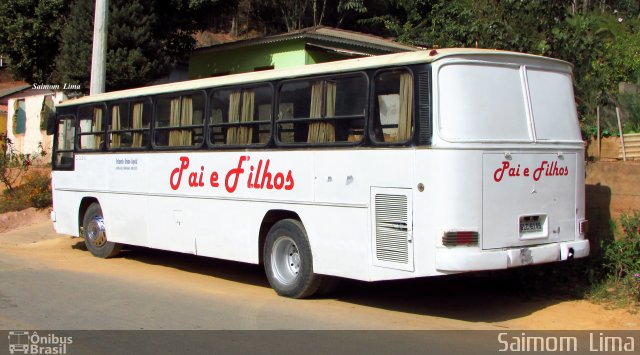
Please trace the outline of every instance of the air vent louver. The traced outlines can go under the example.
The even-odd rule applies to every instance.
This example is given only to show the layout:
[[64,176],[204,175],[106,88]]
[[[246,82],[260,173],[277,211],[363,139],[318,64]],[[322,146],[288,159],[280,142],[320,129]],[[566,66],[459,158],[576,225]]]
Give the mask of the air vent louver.
[[380,261],[385,261],[406,264],[409,262],[409,231],[407,211],[408,211],[408,205],[407,196],[401,195],[376,194],[375,198],[375,248],[376,258]]

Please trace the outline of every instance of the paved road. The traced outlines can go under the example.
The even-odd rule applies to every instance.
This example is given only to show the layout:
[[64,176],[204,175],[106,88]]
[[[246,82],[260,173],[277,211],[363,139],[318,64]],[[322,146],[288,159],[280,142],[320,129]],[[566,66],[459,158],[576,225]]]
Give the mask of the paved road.
[[[57,329],[431,329],[496,329],[486,321],[500,321],[491,312],[475,309],[480,300],[470,300],[462,295],[449,297],[463,285],[453,282],[448,292],[432,292],[429,287],[439,287],[440,280],[392,282],[371,284],[352,281],[345,281],[331,299],[293,300],[279,297],[269,288],[262,269],[253,265],[140,248],[128,249],[121,257],[105,260],[93,257],[85,249],[82,239],[54,235],[50,223],[42,223],[0,235],[0,328]],[[437,307],[438,301],[449,298],[444,308]],[[456,311],[457,305],[465,308]]]
[[[469,329],[502,330],[509,329],[511,320],[527,316],[559,301],[553,300],[526,302],[493,287],[491,279],[469,276],[436,278],[376,283],[345,281],[329,299],[293,300],[279,297],[269,288],[262,269],[258,266],[141,248],[132,248],[116,258],[105,260],[92,257],[81,240],[54,234],[50,223],[41,223],[0,234],[0,329],[89,330],[411,330],[438,329],[460,330]],[[251,333],[250,337],[269,338],[273,347],[314,343],[326,344],[325,337],[340,350],[351,352],[349,339],[358,339],[385,353],[401,350],[415,352],[428,347],[433,350],[469,350],[477,348],[472,339],[488,337],[482,333],[465,333],[464,340],[455,332],[442,336],[437,333],[351,332],[322,332],[320,337],[315,333]],[[157,338],[154,344],[164,344],[161,339],[176,337],[191,339],[188,343],[197,344],[203,334],[191,332],[187,334],[148,333],[149,338]],[[236,334],[214,333],[218,343],[238,345],[241,353],[244,340]],[[123,334],[110,332],[98,337],[103,344],[125,343],[135,349],[136,341],[122,342]],[[96,338],[95,332],[84,336],[91,339]]]

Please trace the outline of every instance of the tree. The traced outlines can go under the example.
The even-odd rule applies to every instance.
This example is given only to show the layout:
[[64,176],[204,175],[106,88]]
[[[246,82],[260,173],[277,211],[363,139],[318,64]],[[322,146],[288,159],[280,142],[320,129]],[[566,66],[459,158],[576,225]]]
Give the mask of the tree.
[[58,40],[67,14],[69,1],[61,0],[3,0],[2,11],[0,18],[0,52],[11,60],[11,69],[13,76],[17,79],[22,79],[30,83],[42,83],[47,82],[53,77],[55,65],[52,59],[56,57],[59,51],[59,44]]
[[[231,28],[231,33],[236,36],[241,36],[257,32],[266,35],[297,30],[308,27],[324,25],[334,27],[345,28],[367,32],[376,32],[376,28],[369,28],[367,24],[360,24],[359,20],[368,17],[367,13],[378,14],[387,11],[387,0],[260,0],[239,0],[234,8],[232,17],[226,21],[232,24],[226,28]],[[214,28],[224,31],[225,27],[218,22]]]
[[[111,0],[109,5],[108,26],[106,87],[108,91],[140,86],[167,75],[176,62],[190,53],[195,43],[192,35],[195,30],[204,27],[216,6],[225,3],[214,0],[174,0],[170,1],[150,0]],[[76,0],[70,14],[68,25],[63,29],[61,51],[56,64],[62,80],[67,83],[78,84],[86,90],[89,86],[92,44],[94,0]]]
[[93,26],[93,16],[90,15],[93,11],[94,6],[91,0],[76,0],[73,4],[69,17],[69,21],[64,28],[61,35],[61,39],[60,52],[56,60],[57,71],[62,81],[69,84],[80,84],[87,89],[90,76],[90,71],[92,48]]

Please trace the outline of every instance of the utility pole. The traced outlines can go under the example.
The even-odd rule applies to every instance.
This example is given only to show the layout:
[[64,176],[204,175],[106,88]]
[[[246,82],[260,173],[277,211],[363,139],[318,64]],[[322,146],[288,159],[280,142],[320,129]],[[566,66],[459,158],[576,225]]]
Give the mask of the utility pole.
[[107,38],[107,29],[108,25],[107,21],[108,5],[108,0],[96,0],[95,9],[93,43],[90,88],[90,96],[105,92],[106,70]]

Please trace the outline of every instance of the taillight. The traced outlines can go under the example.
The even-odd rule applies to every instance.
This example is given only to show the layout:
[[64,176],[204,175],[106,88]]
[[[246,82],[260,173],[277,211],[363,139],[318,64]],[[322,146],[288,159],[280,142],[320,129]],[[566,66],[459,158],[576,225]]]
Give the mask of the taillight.
[[579,231],[578,229],[579,234],[584,236],[585,235],[588,233],[588,227],[589,225],[588,220],[584,219],[586,220],[581,220],[579,223]]
[[450,232],[445,232],[442,238],[442,242],[444,246],[458,246],[465,245],[469,246],[472,245],[478,245],[479,236],[478,232],[474,231],[448,231]]

